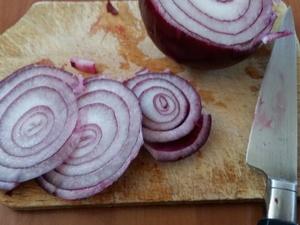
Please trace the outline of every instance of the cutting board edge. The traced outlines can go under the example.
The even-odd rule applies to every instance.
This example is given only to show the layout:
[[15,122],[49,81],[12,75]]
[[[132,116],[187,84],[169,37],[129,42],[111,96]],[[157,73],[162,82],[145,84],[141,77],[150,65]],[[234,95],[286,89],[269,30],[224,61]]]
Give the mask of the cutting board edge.
[[[72,205],[73,204],[61,204],[46,206],[42,204],[39,204],[35,206],[31,206],[16,204],[13,202],[8,203],[7,201],[2,201],[2,203],[0,198],[0,203],[12,209],[17,210],[24,210],[47,209],[71,208],[78,208],[82,207],[86,208],[93,207],[111,207],[134,206],[145,205],[149,206],[154,205],[164,205],[187,204],[200,204],[221,203],[226,202],[226,203],[249,202],[263,202],[263,197],[256,198],[252,198],[248,196],[249,197],[243,198],[234,198],[215,199],[211,198],[210,200],[203,199],[199,200],[192,200],[194,199],[186,200],[182,200],[156,201],[152,201],[146,200],[149,202],[142,202],[144,201],[136,202],[130,202],[122,203],[124,202],[116,203],[103,203],[99,202],[95,203],[95,202]],[[49,1],[37,2],[31,5],[29,9],[24,15],[24,16],[17,21],[14,25],[4,31],[0,36],[12,29],[23,19],[23,17],[35,8],[41,6],[39,5],[44,5],[56,3],[60,4],[64,3],[65,4],[78,4],[82,3],[86,4],[91,3],[96,4],[100,4],[94,1],[74,2],[62,2],[55,0],[57,1]],[[298,65],[300,65],[300,54],[298,56]],[[298,45],[299,49],[298,47],[300,53],[300,44]],[[137,1],[135,0],[131,0],[132,2]],[[297,198],[300,199],[300,196]],[[300,77],[300,72],[299,75]]]
[[[18,211],[22,211],[43,210],[68,209],[90,208],[95,207],[100,208],[104,208],[127,207],[133,207],[144,206],[148,207],[155,206],[161,206],[170,207],[176,205],[180,205],[184,206],[191,205],[197,205],[202,206],[200,205],[219,204],[228,203],[232,204],[243,203],[263,203],[265,199],[259,198],[230,198],[228,199],[222,199],[200,200],[195,200],[165,201],[161,201],[135,202],[113,203],[98,203],[84,204],[72,205],[68,204],[62,205],[50,205],[46,206],[44,205],[28,206],[24,205],[6,204],[2,204],[11,209]],[[297,198],[300,200],[300,197]]]

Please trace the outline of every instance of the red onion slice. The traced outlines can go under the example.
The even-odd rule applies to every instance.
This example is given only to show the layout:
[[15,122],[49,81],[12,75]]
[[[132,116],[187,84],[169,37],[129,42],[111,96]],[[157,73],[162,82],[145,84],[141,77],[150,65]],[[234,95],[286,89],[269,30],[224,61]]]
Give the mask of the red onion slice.
[[41,75],[48,75],[61,80],[64,83],[71,87],[74,90],[78,90],[78,93],[82,93],[84,88],[83,85],[83,81],[81,76],[79,75],[75,75],[60,69],[53,67],[49,66],[37,65],[32,64],[34,65],[29,65],[22,68],[16,71],[12,74],[8,76],[0,82],[0,100],[4,96],[8,94],[14,87],[26,79]]
[[18,183],[10,182],[4,182],[0,181],[0,190],[4,190],[8,191],[13,189],[18,186]]
[[79,78],[71,74],[53,67],[31,65],[21,69],[9,76],[0,83],[0,179],[3,189],[12,188],[21,182],[35,178],[53,169],[62,163],[77,146],[80,135],[80,131],[75,128],[78,117],[78,111],[76,97],[72,90],[81,84]]
[[116,81],[98,78],[85,79],[86,93],[78,98],[79,112],[79,116],[83,133],[78,147],[63,165],[48,173],[39,178],[39,182],[47,191],[65,199],[79,199],[88,197],[100,192],[114,182],[123,174],[130,163],[136,156],[143,142],[141,131],[141,113],[138,101],[134,94],[122,84]]
[[[185,119],[189,109],[188,103],[185,97],[181,91],[175,86],[171,83],[167,81],[160,79],[153,80],[150,83],[148,79],[140,85],[135,86],[133,90],[139,98],[141,109],[144,115],[143,122],[144,127],[153,130],[169,130],[180,125],[184,119]],[[150,104],[153,107],[149,107]]]
[[144,117],[143,122],[143,131],[144,139],[149,142],[167,142],[176,140],[187,135],[193,129],[201,114],[201,103],[199,95],[189,83],[180,77],[165,73],[161,74],[153,74],[145,74],[139,75],[127,81],[126,84],[136,94],[139,99]]
[[[221,58],[225,56],[236,56],[246,54],[252,51],[261,44],[264,37],[269,35],[272,29],[275,20],[277,16],[273,9],[273,0],[226,0],[222,1],[214,0],[171,0],[167,1],[161,0],[139,0],[142,17],[149,35],[157,46],[168,55],[180,61],[198,61],[202,59],[210,59]],[[282,37],[278,34],[277,38]]]
[[167,73],[150,73],[146,74],[144,73],[124,82],[136,95],[139,99],[140,104],[143,115],[143,134],[145,141],[144,145],[154,158],[161,161],[172,161],[186,157],[195,152],[205,143],[209,135],[211,127],[211,116],[206,114],[201,115],[201,104],[200,97],[193,87],[185,80],[178,76]]
[[111,176],[110,176],[102,181],[97,185],[81,189],[73,189],[71,190],[59,188],[48,181],[43,177],[39,177],[39,183],[49,192],[55,194],[55,195],[69,200],[80,199],[88,197],[98,193],[110,186],[123,174],[128,167],[130,163],[136,156],[143,143],[142,133],[140,133],[139,137],[133,149],[132,148],[132,152],[136,152],[136,155],[132,155],[132,157],[127,159],[127,160],[119,170]]
[[85,59],[77,57],[72,57],[70,60],[71,66],[82,72],[84,72],[92,74],[97,74],[98,72],[96,68],[96,63],[94,61],[87,59]]
[[199,150],[206,142],[209,136],[210,131],[211,127],[211,116],[204,113],[201,117],[198,123],[195,127],[191,132],[191,133],[186,136],[182,138],[172,142],[160,143],[145,143],[144,146],[151,154],[156,160],[163,161],[172,161],[180,159],[188,156]]

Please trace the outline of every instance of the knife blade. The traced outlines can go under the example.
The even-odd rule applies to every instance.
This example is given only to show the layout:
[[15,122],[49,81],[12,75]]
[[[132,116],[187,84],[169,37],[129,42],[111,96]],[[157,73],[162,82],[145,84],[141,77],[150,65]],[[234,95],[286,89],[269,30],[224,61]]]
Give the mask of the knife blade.
[[[297,217],[296,213],[297,193],[297,157],[298,153],[297,138],[297,57],[297,44],[296,35],[290,35],[290,36],[276,40],[272,52],[261,86],[256,106],[255,112],[248,143],[246,160],[247,164],[263,172],[267,178],[266,196],[265,197],[267,212],[267,216],[258,223],[259,225],[268,224],[296,224]],[[288,30],[295,34],[295,29],[293,15],[290,7],[285,14],[280,30]]]

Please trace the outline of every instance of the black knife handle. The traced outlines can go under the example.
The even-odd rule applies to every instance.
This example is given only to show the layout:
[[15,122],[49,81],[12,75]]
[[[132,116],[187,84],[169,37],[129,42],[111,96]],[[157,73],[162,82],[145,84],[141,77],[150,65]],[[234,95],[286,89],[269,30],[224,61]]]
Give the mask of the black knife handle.
[[258,223],[258,225],[297,225],[297,224],[289,222],[287,222],[275,219],[268,219],[267,218],[260,220]]

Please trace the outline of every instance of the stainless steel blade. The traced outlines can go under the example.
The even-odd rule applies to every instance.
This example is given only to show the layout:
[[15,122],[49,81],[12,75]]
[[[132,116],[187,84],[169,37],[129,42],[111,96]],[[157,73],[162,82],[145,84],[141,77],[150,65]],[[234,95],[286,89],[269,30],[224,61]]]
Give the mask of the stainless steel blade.
[[[270,178],[282,179],[287,181],[296,182],[297,178],[297,67],[297,48],[296,35],[291,35],[288,37],[276,40],[271,56],[261,87],[255,111],[255,115],[250,134],[246,160],[248,164],[264,172]],[[281,30],[289,30],[295,33],[292,11],[288,9],[281,26]]]
[[[261,87],[255,111],[255,115],[250,134],[246,160],[249,165],[262,171],[267,175],[268,179],[265,198],[267,209],[267,218],[263,220],[262,224],[267,224],[271,223],[278,224],[297,224],[297,122],[297,57],[297,48],[296,35],[292,35],[286,38],[276,40],[271,56]],[[289,30],[295,33],[293,16],[290,8],[285,15],[284,19],[281,26],[281,30]]]

